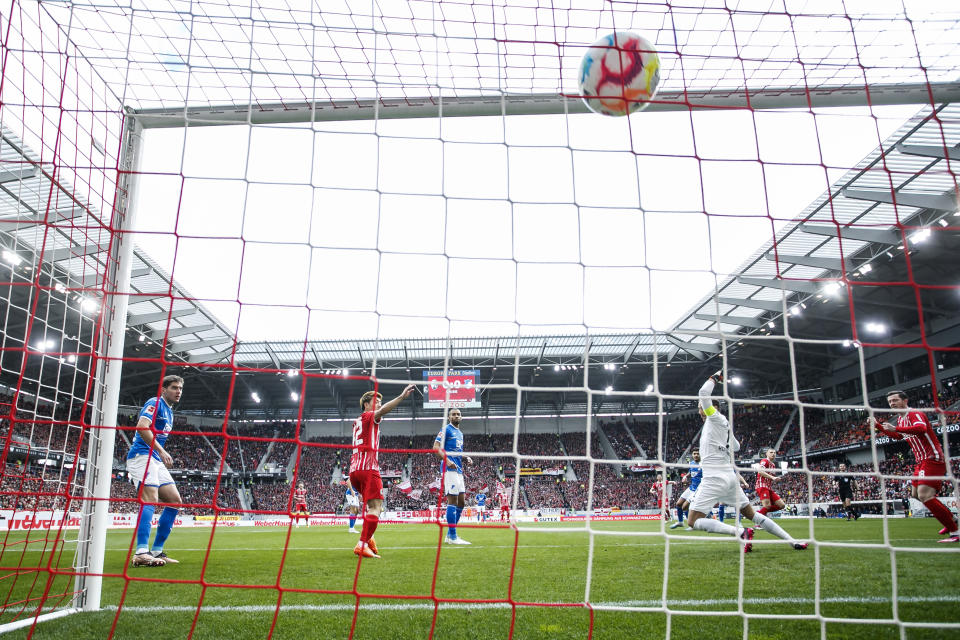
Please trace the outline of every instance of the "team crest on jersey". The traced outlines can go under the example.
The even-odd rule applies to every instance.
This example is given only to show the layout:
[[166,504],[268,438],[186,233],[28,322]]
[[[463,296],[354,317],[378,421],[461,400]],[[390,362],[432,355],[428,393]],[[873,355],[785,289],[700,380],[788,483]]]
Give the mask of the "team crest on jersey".
[[150,405],[146,407],[144,412],[148,415],[153,415],[155,411],[156,406],[154,405]]

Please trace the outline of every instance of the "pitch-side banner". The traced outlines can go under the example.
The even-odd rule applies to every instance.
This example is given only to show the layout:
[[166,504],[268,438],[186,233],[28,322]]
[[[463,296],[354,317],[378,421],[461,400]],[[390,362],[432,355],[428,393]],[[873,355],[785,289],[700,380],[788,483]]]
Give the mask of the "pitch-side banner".
[[480,370],[447,370],[445,379],[443,370],[423,371],[424,381],[424,409],[462,408],[475,408],[481,406],[476,387],[480,374]]

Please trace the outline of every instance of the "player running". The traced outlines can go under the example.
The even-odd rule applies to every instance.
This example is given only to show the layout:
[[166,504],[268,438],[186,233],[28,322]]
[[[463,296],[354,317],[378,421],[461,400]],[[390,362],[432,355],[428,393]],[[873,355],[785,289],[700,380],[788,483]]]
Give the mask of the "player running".
[[[688,508],[700,484],[702,476],[702,470],[700,466],[700,456],[699,449],[694,448],[692,452],[692,459],[689,472],[682,476],[682,480],[689,482],[689,486],[684,491],[681,495],[676,504],[677,522],[669,527],[673,529],[680,527],[683,523],[684,513]],[[688,526],[686,530],[692,530],[692,527]]]
[[785,507],[785,503],[772,487],[772,483],[776,482],[779,476],[775,475],[776,467],[774,460],[777,452],[772,448],[768,448],[765,453],[766,457],[754,466],[757,472],[755,487],[756,493],[763,507],[757,511],[763,515],[781,510]]
[[349,477],[346,482],[346,492],[345,494],[346,508],[349,514],[349,525],[348,532],[353,533],[361,533],[355,529],[355,525],[360,506],[360,502],[357,493],[352,487]]
[[[451,409],[448,414],[449,422],[438,434],[432,449],[436,455],[442,458],[441,469],[441,476],[447,498],[446,516],[448,531],[445,541],[450,544],[465,545],[472,544],[457,535],[456,528],[465,505],[465,483],[463,471],[463,435],[459,427],[461,420],[461,411],[457,409]],[[467,464],[472,464],[471,458],[466,456]]]
[[304,518],[309,528],[309,511],[306,501],[307,497],[307,493],[303,482],[299,482],[294,493],[294,501],[295,505],[291,516],[294,520],[296,527],[299,527],[299,522],[300,518]]
[[[847,515],[847,520],[855,519],[859,519],[860,515],[852,505],[853,495],[853,477],[848,475],[837,475],[836,479],[840,501]],[[846,464],[842,462],[839,466],[839,472],[842,474],[847,470]]]
[[896,425],[878,421],[871,415],[869,422],[872,428],[880,427],[891,439],[904,440],[910,445],[916,460],[911,489],[911,496],[920,501],[943,526],[941,534],[947,533],[949,537],[937,541],[943,543],[960,543],[960,533],[957,521],[953,517],[950,511],[936,496],[942,485],[942,480],[929,477],[946,476],[946,464],[939,438],[923,412],[917,411],[910,411],[907,405],[907,394],[899,389],[888,393],[886,398],[890,408],[904,412],[899,417]]
[[715,385],[723,380],[722,371],[718,371],[704,382],[698,393],[700,415],[705,421],[701,433],[699,448],[702,458],[703,478],[690,507],[688,523],[695,529],[714,533],[740,537],[744,542],[744,553],[752,552],[753,529],[736,527],[705,517],[716,503],[721,502],[734,505],[743,516],[751,520],[760,528],[784,540],[796,550],[807,549],[807,544],[796,541],[776,523],[765,515],[754,511],[741,487],[739,479],[734,467],[732,455],[741,448],[727,420],[718,409],[719,403],[710,397]]
[[394,409],[415,390],[415,385],[410,384],[395,398],[381,405],[382,395],[371,390],[363,394],[360,400],[362,414],[353,422],[352,445],[353,453],[351,457],[349,477],[352,487],[364,498],[366,507],[359,541],[354,549],[355,554],[362,557],[379,558],[378,549],[373,538],[383,507],[383,486],[378,463],[379,441],[380,434],[379,425],[382,417]]
[[[133,566],[160,566],[179,563],[164,553],[163,548],[176,520],[182,500],[167,467],[172,465],[173,459],[163,447],[173,426],[172,406],[179,401],[183,390],[183,378],[174,374],[163,377],[160,397],[151,398],[142,407],[136,427],[137,431],[127,457],[126,463],[128,478],[141,492],[142,503],[136,531],[136,549],[132,562]],[[161,514],[152,547],[148,547],[152,519],[157,501],[178,506],[165,506]]]

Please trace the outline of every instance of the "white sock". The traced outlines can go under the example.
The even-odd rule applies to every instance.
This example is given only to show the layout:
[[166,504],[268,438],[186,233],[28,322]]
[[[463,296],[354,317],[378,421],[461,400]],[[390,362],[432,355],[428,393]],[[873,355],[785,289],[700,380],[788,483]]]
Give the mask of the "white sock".
[[761,529],[770,533],[777,537],[792,543],[794,539],[774,521],[770,518],[755,511],[753,519],[754,523]]
[[741,530],[733,526],[714,520],[704,517],[702,517],[694,523],[693,528],[699,530],[714,533],[732,536],[739,536]]

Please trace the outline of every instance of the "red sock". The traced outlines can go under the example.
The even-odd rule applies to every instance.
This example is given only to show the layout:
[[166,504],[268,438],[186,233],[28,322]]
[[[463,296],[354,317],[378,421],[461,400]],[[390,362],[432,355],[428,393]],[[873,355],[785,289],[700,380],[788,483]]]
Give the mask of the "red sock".
[[765,507],[763,507],[757,511],[762,515],[766,515],[768,511],[769,510]]
[[364,516],[362,529],[360,537],[360,542],[366,542],[372,538],[378,525],[379,519],[378,515],[368,514]]
[[949,509],[942,504],[938,498],[934,497],[922,504],[931,512],[938,521],[946,527],[949,533],[957,532],[958,526]]

